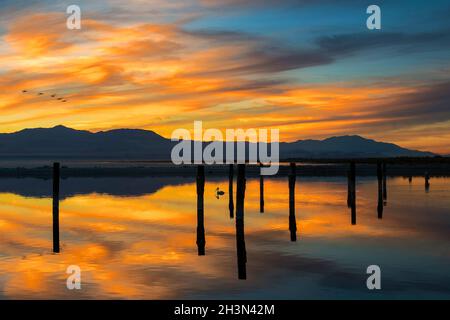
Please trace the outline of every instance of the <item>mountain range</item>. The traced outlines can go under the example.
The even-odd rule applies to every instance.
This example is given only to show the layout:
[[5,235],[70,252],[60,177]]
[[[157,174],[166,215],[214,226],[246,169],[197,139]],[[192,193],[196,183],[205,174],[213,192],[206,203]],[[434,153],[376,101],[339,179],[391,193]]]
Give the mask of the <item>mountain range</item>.
[[[61,125],[51,128],[43,128],[25,129],[17,132],[0,134],[0,157],[15,158],[44,158],[48,159],[61,158],[86,159],[170,160],[171,148],[177,143],[163,137],[152,131],[136,129],[120,129],[93,133],[88,131],[72,129]],[[280,143],[280,159],[302,158],[306,159],[329,158],[366,158],[389,157],[431,157],[436,155],[432,153],[407,149],[391,143],[380,142],[358,136],[338,136],[320,140],[301,140],[294,142],[286,142]]]

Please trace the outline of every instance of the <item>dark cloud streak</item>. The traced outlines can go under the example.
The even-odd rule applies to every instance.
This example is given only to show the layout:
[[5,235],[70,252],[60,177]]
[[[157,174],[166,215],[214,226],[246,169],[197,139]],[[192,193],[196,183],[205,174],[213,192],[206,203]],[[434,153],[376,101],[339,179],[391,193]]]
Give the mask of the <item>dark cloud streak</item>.
[[437,30],[433,32],[421,33],[376,33],[368,32],[332,35],[319,37],[313,41],[313,46],[289,47],[276,39],[235,31],[218,30],[214,31],[200,30],[193,31],[181,31],[188,35],[194,37],[225,44],[229,43],[244,42],[249,43],[250,49],[244,54],[232,58],[240,62],[238,66],[228,67],[209,71],[205,74],[213,74],[244,75],[277,73],[292,70],[332,64],[340,59],[356,55],[368,50],[383,49],[393,49],[405,55],[416,52],[450,49],[450,30]]
[[391,47],[401,49],[407,48],[410,51],[420,51],[430,49],[430,46],[434,46],[435,49],[443,49],[443,47],[450,47],[450,30],[441,30],[433,32],[411,34],[401,33],[362,33],[346,34],[321,37],[315,41],[320,51],[325,52],[335,57],[354,54],[363,50],[385,48]]

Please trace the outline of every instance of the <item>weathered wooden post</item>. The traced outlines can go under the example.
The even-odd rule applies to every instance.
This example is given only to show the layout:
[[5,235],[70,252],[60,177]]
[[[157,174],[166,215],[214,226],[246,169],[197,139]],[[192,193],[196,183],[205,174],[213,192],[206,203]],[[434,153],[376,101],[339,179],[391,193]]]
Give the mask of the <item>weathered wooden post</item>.
[[235,165],[231,164],[229,166],[229,206],[230,218],[233,219],[234,217],[234,207],[233,192],[234,174],[234,166]]
[[412,176],[410,175],[408,179],[408,180],[411,185],[412,181]]
[[60,253],[59,225],[59,204],[60,182],[60,163],[54,163],[53,166],[53,253]]
[[383,205],[386,205],[387,203],[387,175],[386,166],[386,162],[383,162],[382,168],[383,180],[383,198],[384,202]]
[[382,165],[380,161],[378,161],[377,164],[377,168],[378,188],[378,204],[377,208],[378,216],[379,219],[382,219],[383,213],[383,177],[382,172],[383,170]]
[[204,165],[198,165],[197,170],[197,175],[196,179],[197,187],[197,239],[198,255],[201,256],[205,255],[205,246],[206,242],[205,239],[204,216],[204,197],[205,175],[205,169]]
[[291,171],[289,175],[289,223],[290,237],[292,242],[295,242],[297,239],[297,229],[295,211],[295,194],[296,172],[296,164],[291,162],[290,167]]
[[261,167],[262,169],[263,165],[264,164],[260,163],[260,213],[264,213],[264,177],[261,172]]
[[426,191],[429,191],[430,187],[430,181],[429,183],[430,177],[428,172],[425,172],[425,187]]
[[348,208],[351,208],[352,203],[351,186],[351,175],[350,170],[347,170],[347,187],[348,185],[347,192],[347,204]]
[[356,166],[354,161],[353,160],[350,164],[350,174],[351,194],[351,221],[352,225],[356,225]]
[[244,211],[244,206],[245,190],[246,186],[245,169],[245,164],[239,164],[238,167],[237,185],[236,200],[236,218],[243,219]]
[[236,242],[237,250],[238,272],[238,279],[243,280],[247,279],[246,272],[246,266],[247,260],[245,243],[244,222],[244,204],[246,184],[245,171],[245,164],[239,164],[238,167],[237,185],[236,198]]

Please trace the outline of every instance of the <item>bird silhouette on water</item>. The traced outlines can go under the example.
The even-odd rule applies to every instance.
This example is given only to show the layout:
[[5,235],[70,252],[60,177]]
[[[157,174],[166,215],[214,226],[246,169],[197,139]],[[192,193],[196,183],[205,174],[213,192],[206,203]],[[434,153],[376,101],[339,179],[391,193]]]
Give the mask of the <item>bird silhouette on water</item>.
[[215,191],[216,193],[216,198],[218,199],[226,193],[218,188],[220,187],[217,187]]

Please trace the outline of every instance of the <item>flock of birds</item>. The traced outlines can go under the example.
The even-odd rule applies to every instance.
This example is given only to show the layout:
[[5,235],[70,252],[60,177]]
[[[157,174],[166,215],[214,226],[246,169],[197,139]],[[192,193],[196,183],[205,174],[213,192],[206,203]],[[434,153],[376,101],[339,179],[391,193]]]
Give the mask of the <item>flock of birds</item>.
[[[68,100],[63,97],[57,97],[57,94],[51,94],[50,97],[61,102],[65,102],[64,103],[68,101]],[[26,90],[22,90],[23,95],[24,94],[31,93],[30,91]],[[45,95],[45,93],[43,92],[38,92],[37,95],[40,96]]]

